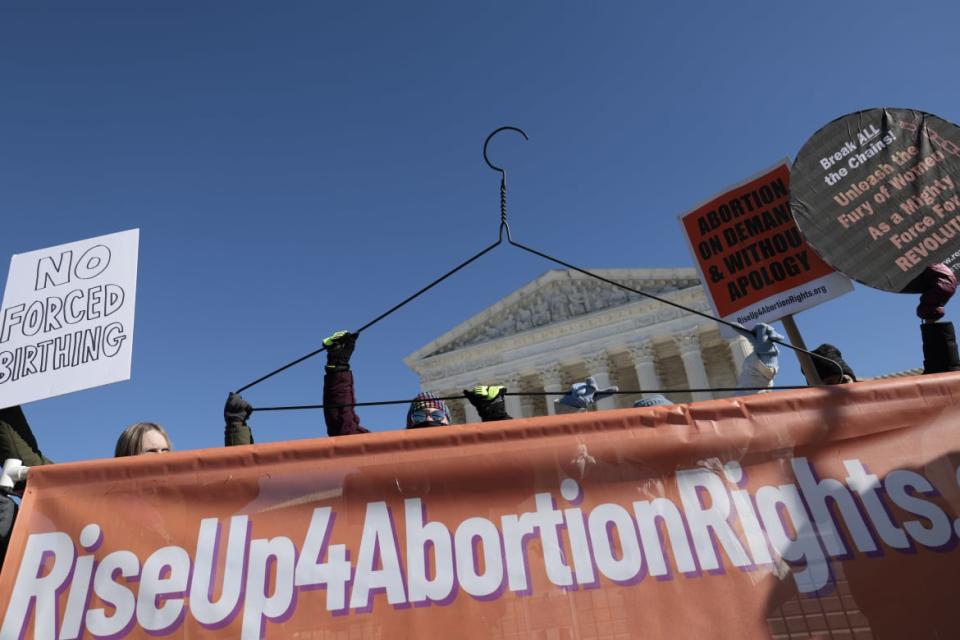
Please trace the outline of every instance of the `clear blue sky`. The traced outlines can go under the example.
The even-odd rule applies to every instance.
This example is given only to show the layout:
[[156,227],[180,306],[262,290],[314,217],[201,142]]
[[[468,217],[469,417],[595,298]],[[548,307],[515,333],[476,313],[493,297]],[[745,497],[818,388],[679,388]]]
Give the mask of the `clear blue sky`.
[[[877,106],[915,107],[956,122],[960,117],[960,85],[951,78],[959,52],[957,3],[709,3],[654,7],[649,3],[258,2],[64,3],[10,1],[0,8],[0,279],[12,254],[135,227],[142,231],[132,380],[25,406],[45,454],[61,462],[110,455],[118,432],[129,423],[149,419],[167,425],[179,450],[222,444],[222,405],[227,392],[313,349],[333,329],[358,327],[497,238],[498,178],[481,161],[482,140],[496,126],[512,123],[528,130],[530,142],[506,135],[492,146],[491,155],[509,170],[511,228],[516,239],[586,268],[691,266],[676,215],[798,150],[816,129],[846,112]],[[354,360],[360,401],[410,397],[418,382],[401,358],[552,267],[511,247],[501,247],[468,270],[362,335]],[[808,343],[835,342],[861,377],[919,366],[921,359],[914,298],[858,288],[853,293],[796,318]],[[322,355],[245,393],[253,405],[300,404],[321,401]],[[254,414],[257,441],[290,440],[324,433],[320,412]],[[362,410],[364,423],[375,429],[402,428],[405,407]],[[793,355],[783,355],[782,384],[801,381]]]

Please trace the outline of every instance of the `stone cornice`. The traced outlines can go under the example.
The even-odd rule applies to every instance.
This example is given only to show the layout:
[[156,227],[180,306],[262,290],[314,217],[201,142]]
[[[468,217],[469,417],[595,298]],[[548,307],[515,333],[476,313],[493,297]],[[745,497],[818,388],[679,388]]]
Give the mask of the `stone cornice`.
[[[706,320],[697,321],[685,312],[653,301],[645,301],[631,304],[556,325],[484,343],[459,350],[408,363],[426,384],[441,380],[447,386],[469,385],[482,381],[493,381],[507,374],[517,372],[534,373],[556,363],[584,361],[584,354],[603,349],[615,352],[628,352],[630,344],[644,338],[663,341],[675,333],[697,327],[707,331],[715,325]],[[701,287],[669,294],[669,299],[701,311],[710,312]]]
[[[416,372],[453,362],[467,360],[483,361],[506,352],[514,352],[550,342],[554,347],[559,343],[578,343],[583,341],[586,333],[591,333],[606,327],[627,324],[620,329],[625,330],[650,327],[668,320],[689,315],[680,310],[649,299],[547,326],[537,329],[485,342],[454,351],[415,360],[413,355],[407,357],[404,362]],[[668,300],[703,311],[710,312],[702,287],[695,287],[663,296]]]
[[[496,351],[502,350],[506,340],[529,334],[537,336],[537,340],[563,335],[574,327],[579,331],[585,326],[594,326],[598,322],[609,322],[609,313],[630,307],[636,314],[634,304],[650,302],[584,275],[566,270],[551,270],[408,356],[404,361],[414,370],[418,370],[421,362],[451,353],[467,351],[485,344],[496,344]],[[691,268],[670,269],[605,269],[593,270],[599,275],[665,297],[699,288],[697,272]]]

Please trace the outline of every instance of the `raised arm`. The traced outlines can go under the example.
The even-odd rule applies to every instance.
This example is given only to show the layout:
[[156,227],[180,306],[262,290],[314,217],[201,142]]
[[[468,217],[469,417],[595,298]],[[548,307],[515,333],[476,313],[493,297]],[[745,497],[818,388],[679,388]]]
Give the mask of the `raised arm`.
[[369,432],[361,424],[353,406],[355,402],[354,381],[349,362],[356,343],[357,334],[342,331],[338,331],[324,340],[323,344],[327,347],[327,363],[325,371],[323,395],[324,415],[328,436],[348,435]]

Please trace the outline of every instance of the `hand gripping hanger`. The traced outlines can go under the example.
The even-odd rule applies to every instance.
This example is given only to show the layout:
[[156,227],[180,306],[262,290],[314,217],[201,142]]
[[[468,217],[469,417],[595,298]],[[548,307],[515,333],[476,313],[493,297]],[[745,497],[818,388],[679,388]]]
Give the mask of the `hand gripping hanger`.
[[[483,158],[488,166],[501,174],[500,189],[500,223],[497,241],[447,272],[405,299],[362,326],[354,332],[358,334],[369,328],[491,251],[503,242],[504,231],[506,231],[507,243],[522,250],[569,269],[630,292],[685,311],[727,326],[745,336],[749,336],[753,333],[740,325],[702,312],[661,297],[641,291],[591,272],[529,247],[512,239],[507,217],[506,190],[506,171],[492,163],[488,156],[487,149],[492,138],[502,131],[513,131],[521,134],[526,141],[530,139],[522,129],[512,126],[503,126],[496,129],[487,136],[483,146]],[[239,388],[235,393],[240,393],[326,350],[325,345]],[[842,367],[836,362],[821,355],[779,340],[773,340],[775,343],[830,363],[842,374]],[[303,405],[299,406],[254,408],[260,411],[273,410],[322,408],[324,405]],[[361,406],[406,403],[410,400],[362,403],[353,406]],[[511,393],[507,395],[526,395],[522,393]],[[799,388],[793,386],[783,388]]]

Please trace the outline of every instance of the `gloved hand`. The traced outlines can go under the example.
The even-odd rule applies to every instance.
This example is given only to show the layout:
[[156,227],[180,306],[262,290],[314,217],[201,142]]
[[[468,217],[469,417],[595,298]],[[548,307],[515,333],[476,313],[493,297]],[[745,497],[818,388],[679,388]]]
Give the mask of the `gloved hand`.
[[333,370],[349,370],[349,361],[354,349],[358,334],[345,331],[338,331],[323,340],[323,344],[326,348],[327,352],[327,368]]
[[228,396],[224,408],[224,419],[226,424],[240,423],[244,424],[253,411],[253,407],[239,394],[232,392]]
[[513,419],[505,410],[505,396],[507,388],[501,385],[477,385],[471,390],[463,390],[463,394],[476,409],[483,422]]
[[778,369],[779,365],[778,361],[779,353],[778,345],[772,340],[784,340],[783,336],[779,334],[768,324],[760,323],[754,327],[748,336],[755,354],[762,364],[772,369]]
[[944,316],[944,307],[955,292],[957,287],[957,279],[952,270],[943,264],[927,265],[919,279],[923,292],[916,312],[918,317],[927,322],[935,322]]
[[616,386],[612,386],[604,389],[598,389],[595,378],[591,377],[586,378],[584,382],[576,383],[572,384],[567,394],[560,398],[557,402],[577,409],[586,409],[594,405],[596,401],[601,400],[612,395],[620,389]]

